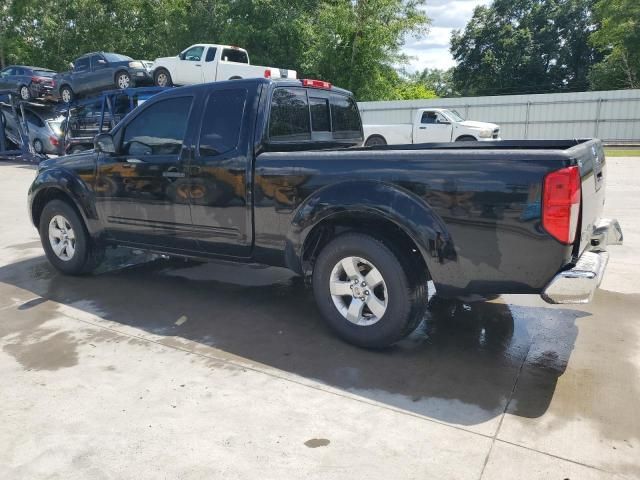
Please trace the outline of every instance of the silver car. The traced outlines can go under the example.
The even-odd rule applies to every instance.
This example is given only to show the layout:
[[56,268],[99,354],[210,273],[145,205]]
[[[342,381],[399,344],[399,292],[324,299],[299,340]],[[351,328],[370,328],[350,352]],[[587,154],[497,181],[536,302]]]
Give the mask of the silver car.
[[[24,108],[24,112],[29,134],[29,140],[33,148],[36,153],[45,154],[61,155],[64,153],[63,142],[63,130],[62,125],[64,120],[64,116],[46,109],[39,111],[39,109]],[[8,140],[17,145],[21,143],[20,139],[18,123],[10,107],[2,106],[1,108],[5,121],[5,134]],[[20,110],[16,109],[18,115],[20,115]]]

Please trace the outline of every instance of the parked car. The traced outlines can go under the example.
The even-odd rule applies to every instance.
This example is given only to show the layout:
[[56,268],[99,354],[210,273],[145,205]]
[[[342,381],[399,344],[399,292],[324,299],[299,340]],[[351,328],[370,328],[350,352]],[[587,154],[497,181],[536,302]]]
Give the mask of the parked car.
[[[27,124],[29,140],[35,152],[39,154],[48,154],[59,155],[63,154],[62,141],[62,123],[64,119],[61,115],[55,112],[50,108],[35,108],[24,107],[25,120]],[[17,145],[21,143],[20,130],[19,125],[21,114],[21,109],[16,109],[14,114],[13,110],[8,105],[1,105],[0,110],[4,118],[5,126],[5,136],[13,143]]]
[[92,271],[102,261],[105,245],[119,244],[183,257],[212,258],[284,267],[311,279],[317,305],[328,324],[346,340],[365,347],[384,347],[411,333],[424,316],[428,294],[427,281],[432,278],[438,295],[445,298],[471,294],[489,295],[506,293],[539,294],[550,303],[588,302],[601,281],[608,260],[607,245],[623,241],[618,221],[602,218],[606,177],[603,147],[599,140],[492,142],[478,149],[475,143],[447,143],[413,146],[356,147],[364,141],[358,108],[351,94],[322,81],[249,79],[173,89],[154,96],[120,122],[110,133],[97,134],[93,151],[43,162],[29,192],[29,209],[49,261],[64,274],[80,274]]
[[75,97],[114,88],[123,89],[133,87],[137,85],[151,84],[153,80],[150,74],[141,61],[137,61],[127,56],[115,53],[95,52],[81,56],[73,62],[71,71],[57,76],[55,80],[57,85],[56,96],[66,103],[71,102]]
[[241,48],[232,46],[212,44],[197,44],[188,48],[176,56],[172,57],[158,58],[154,61],[153,70],[154,81],[157,86],[189,85],[233,79],[252,78],[285,78],[296,79],[297,73],[293,70],[250,65],[249,58],[247,51]]
[[457,111],[453,110],[437,108],[423,108],[416,111],[412,124],[368,125],[364,125],[365,146],[394,144],[433,143],[461,141],[491,141],[500,140],[500,129],[498,125],[491,123],[465,120]]
[[36,98],[51,96],[55,85],[53,78],[57,73],[53,71],[45,68],[17,65],[9,66],[0,71],[0,90],[13,90],[19,95],[21,99],[27,101]]

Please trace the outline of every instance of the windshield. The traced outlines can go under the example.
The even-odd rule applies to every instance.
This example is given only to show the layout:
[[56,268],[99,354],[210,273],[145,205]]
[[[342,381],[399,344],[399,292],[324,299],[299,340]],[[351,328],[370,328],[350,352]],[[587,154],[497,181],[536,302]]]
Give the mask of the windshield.
[[462,122],[466,120],[455,110],[445,110],[445,113],[453,119],[453,120],[457,122]]
[[132,61],[132,58],[127,56],[113,53],[104,53],[104,57],[110,62]]

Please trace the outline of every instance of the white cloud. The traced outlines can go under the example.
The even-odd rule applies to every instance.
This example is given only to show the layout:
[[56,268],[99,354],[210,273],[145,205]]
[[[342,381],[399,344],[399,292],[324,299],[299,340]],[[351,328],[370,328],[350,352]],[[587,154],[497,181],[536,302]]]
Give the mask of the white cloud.
[[425,10],[432,21],[430,31],[426,36],[417,39],[413,38],[407,40],[402,52],[412,57],[406,69],[412,72],[426,68],[437,68],[446,69],[456,65],[449,51],[449,43],[451,32],[455,29],[463,29],[472,16],[476,6],[490,4],[492,0],[428,0]]

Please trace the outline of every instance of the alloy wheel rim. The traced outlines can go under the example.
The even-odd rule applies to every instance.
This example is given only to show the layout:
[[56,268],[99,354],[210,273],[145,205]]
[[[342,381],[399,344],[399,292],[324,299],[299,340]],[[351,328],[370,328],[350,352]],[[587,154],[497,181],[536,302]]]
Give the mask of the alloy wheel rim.
[[23,86],[20,91],[22,99],[24,100],[28,100],[29,98],[29,92],[27,87],[25,86]]
[[161,72],[158,76],[157,80],[158,86],[165,87],[167,84],[168,79],[166,74],[162,73]]
[[118,84],[121,89],[124,89],[129,87],[129,85],[130,81],[128,76],[124,74],[121,74],[118,78]]
[[49,242],[54,253],[61,261],[69,261],[74,257],[76,248],[76,239],[74,231],[69,221],[63,215],[56,215],[50,220],[49,227]]
[[350,256],[342,259],[334,266],[329,280],[331,297],[335,307],[346,320],[358,326],[370,326],[380,321],[386,311],[388,304],[388,290],[381,272],[369,261],[360,257]]
[[68,89],[64,89],[62,92],[62,98],[65,103],[68,103],[70,100],[70,93]]
[[43,151],[43,146],[41,141],[37,139],[34,142],[34,149],[36,152],[37,153],[42,153]]

